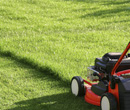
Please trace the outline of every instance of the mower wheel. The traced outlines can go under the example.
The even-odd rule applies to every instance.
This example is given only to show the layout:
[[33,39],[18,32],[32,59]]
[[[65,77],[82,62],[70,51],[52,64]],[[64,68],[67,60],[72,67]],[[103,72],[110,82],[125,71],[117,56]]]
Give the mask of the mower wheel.
[[117,110],[117,103],[115,97],[110,93],[104,93],[101,98],[101,103],[100,101],[101,107],[100,105],[101,109],[102,110]]
[[82,78],[79,76],[74,76],[71,81],[71,88],[72,94],[74,94],[76,96],[84,96],[85,94],[84,82]]

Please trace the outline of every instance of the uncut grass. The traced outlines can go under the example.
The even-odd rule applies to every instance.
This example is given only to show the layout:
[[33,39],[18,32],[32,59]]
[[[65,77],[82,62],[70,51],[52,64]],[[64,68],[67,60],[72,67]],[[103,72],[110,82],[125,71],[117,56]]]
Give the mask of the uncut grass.
[[58,80],[56,81],[57,78],[53,76],[49,75],[47,75],[39,70],[35,69],[35,68],[28,64],[25,64],[20,62],[16,59],[2,55],[0,55],[0,103],[0,109],[3,110],[51,110],[55,109],[56,110],[67,110],[65,109],[72,110],[83,110],[87,108],[89,108],[89,110],[99,109],[99,108],[86,103],[83,97],[78,98],[72,95],[69,88],[66,84],[65,82]]
[[107,52],[122,52],[130,39],[129,27],[130,23],[129,19],[130,15],[130,4],[128,0],[119,0],[115,1],[113,0],[109,1],[103,0],[98,1],[94,0],[90,1],[86,0],[82,1],[76,0],[73,1],[69,0],[24,0],[10,0],[10,3],[6,0],[2,0],[0,3],[0,13],[1,17],[0,22],[1,22],[0,33],[1,38],[0,40],[1,52],[10,52],[18,58],[25,58],[32,61],[38,65],[48,67],[52,69],[57,76],[64,80],[69,80],[75,75],[80,75],[83,77],[87,76],[84,72],[87,66],[94,64],[94,60],[96,57],[100,57]]

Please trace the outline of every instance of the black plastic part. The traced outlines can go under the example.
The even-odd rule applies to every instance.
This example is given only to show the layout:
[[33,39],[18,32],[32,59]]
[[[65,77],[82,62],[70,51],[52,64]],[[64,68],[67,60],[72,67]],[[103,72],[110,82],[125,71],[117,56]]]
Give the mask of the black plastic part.
[[122,54],[123,53],[116,52],[112,52],[114,53],[107,53],[102,57],[103,61],[109,61],[109,59],[119,59]]
[[119,84],[118,82],[119,94],[119,101],[120,105],[119,103],[120,107],[120,110],[130,110],[130,85],[129,87],[130,83],[130,78],[127,79],[121,78]]
[[84,83],[83,79],[79,76],[74,76],[71,81],[71,83],[73,79],[76,79],[78,83],[79,91],[78,92],[78,96],[84,96],[85,94],[85,90]]
[[101,81],[97,84],[92,85],[91,90],[96,94],[100,96],[104,93],[107,92],[108,88],[107,84],[108,86],[107,82],[106,84],[102,81]]
[[128,53],[128,57],[130,57],[130,53]]
[[98,62],[97,61],[96,66],[100,67],[105,70],[106,68],[106,64],[100,63],[102,62]]
[[[102,103],[102,99],[105,95],[108,99],[110,104],[110,110],[117,110],[117,102],[115,97],[110,93],[104,93],[101,97],[101,102],[99,103]],[[101,109],[102,110],[103,110],[101,106],[100,105]]]
[[115,84],[118,83],[119,83],[120,79],[119,80],[118,76],[114,76],[114,74],[111,78],[111,84],[110,85],[111,89],[115,89]]
[[[121,53],[110,53],[112,54],[108,53],[106,54],[101,58],[96,58],[95,61],[95,67],[99,70],[100,70],[105,73],[110,74],[113,68],[118,60],[119,56],[120,58]],[[127,56],[129,55],[125,56],[121,63],[117,69],[117,71],[116,72],[128,69],[130,69],[130,65],[129,67],[130,63],[130,57]]]

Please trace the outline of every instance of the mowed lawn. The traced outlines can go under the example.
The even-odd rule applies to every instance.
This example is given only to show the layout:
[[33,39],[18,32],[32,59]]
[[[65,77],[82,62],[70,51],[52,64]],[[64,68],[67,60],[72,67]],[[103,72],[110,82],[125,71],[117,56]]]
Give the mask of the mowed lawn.
[[94,61],[96,57],[102,57],[105,53],[110,52],[122,52],[130,40],[130,1],[128,0],[83,0],[1,0],[0,3],[0,72],[0,109],[19,110],[53,110],[51,109],[61,110],[61,108],[64,110],[68,109],[72,110],[83,110],[87,108],[90,110],[98,110],[99,108],[86,103],[84,101],[83,97],[78,98],[71,95],[70,88],[70,81],[73,76],[79,75],[85,78],[87,75],[86,70],[89,65],[94,65]]
[[32,65],[22,63],[17,60],[17,59],[1,55],[0,56],[0,104],[0,110],[62,110],[66,110],[66,109],[70,110],[74,109],[75,110],[83,110],[87,108],[91,109],[89,110],[99,109],[99,108],[86,103],[83,97],[78,98],[72,95],[69,88],[70,86],[65,83],[61,81],[57,78],[53,76],[49,75],[46,74],[32,67],[30,66]]

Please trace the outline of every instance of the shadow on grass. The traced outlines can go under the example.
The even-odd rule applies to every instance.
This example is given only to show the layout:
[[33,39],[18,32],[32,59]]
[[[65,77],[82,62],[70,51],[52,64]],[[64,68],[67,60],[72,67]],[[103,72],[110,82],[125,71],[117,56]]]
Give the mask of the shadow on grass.
[[18,106],[16,108],[8,109],[9,110],[84,110],[89,108],[89,110],[99,110],[99,107],[98,107],[88,104],[85,102],[83,97],[81,98],[82,97],[78,97],[78,98],[74,96],[70,93],[64,93],[60,94],[56,94],[51,96],[46,96],[32,99],[19,102],[18,102],[14,104]]
[[122,5],[128,3],[130,3],[130,0],[119,1],[111,0],[110,1],[106,0],[99,0],[101,1],[97,0],[63,0],[66,1],[79,2],[93,3],[100,3],[104,5]]
[[[94,106],[89,104],[84,101],[84,97],[76,97],[72,95],[70,91],[68,92],[67,92],[56,94],[51,93],[51,95],[39,97],[37,98],[32,98],[32,99],[15,102],[14,103],[14,104],[10,106],[8,110],[62,110],[86,110],[84,109],[89,108],[89,110],[94,110],[92,109],[99,110],[99,107]],[[56,85],[54,82],[53,87],[55,88],[61,90],[59,89],[67,88],[67,90],[70,86],[68,85],[69,81],[64,81],[60,78],[52,74],[56,74],[49,68],[49,69],[42,68],[25,58],[16,57],[13,53],[9,52],[3,52],[1,49],[0,53],[0,57],[6,58],[12,60],[15,65],[10,65],[15,67],[17,65],[18,67],[27,69],[32,75],[33,73],[33,77],[40,78],[44,81],[44,79],[47,79],[48,83],[57,81]],[[3,66],[5,66],[4,64]],[[41,74],[42,73],[44,74]]]
[[107,1],[107,3],[102,4],[104,5],[122,5],[128,3],[130,3],[130,0],[118,1],[112,0],[114,1]]
[[65,0],[63,1],[67,1],[78,2],[83,2],[90,3],[99,2],[96,0]]
[[[121,6],[123,7],[118,7],[113,9],[109,9],[96,11],[92,13],[86,14],[82,16],[81,17],[81,18],[92,17],[103,17],[103,18],[115,16],[115,14],[121,13],[122,12],[126,12],[122,15],[129,15],[130,13],[130,8],[128,7],[127,7]],[[120,14],[120,16],[121,16],[121,15]]]
[[[95,6],[94,9],[93,7],[91,8],[88,7],[79,9],[78,10],[83,11],[85,12],[87,10],[93,10],[93,12],[89,11],[91,12],[84,15],[80,17],[82,18],[93,17],[101,17],[106,18],[104,17],[109,17],[116,16],[114,15],[122,12],[126,12],[122,15],[126,15],[126,16],[130,14],[130,6],[126,7],[126,5],[130,3],[130,0],[118,1],[113,0],[109,1],[105,0],[99,0],[101,1],[97,0],[64,0],[67,1],[82,2],[91,4],[92,5],[94,4],[95,5],[95,3],[100,4],[99,7],[100,5],[105,7],[104,5],[110,6],[108,5],[113,5],[113,9],[100,9],[100,8]],[[78,11],[76,10],[74,10],[74,11]]]
[[15,61],[19,63],[29,67],[30,68],[32,68],[41,73],[44,73],[39,76],[34,74],[36,76],[40,78],[42,78],[42,76],[43,74],[52,78],[53,79],[60,81],[62,81],[62,84],[67,87],[70,82],[68,79],[64,79],[57,74],[60,74],[56,72],[51,69],[50,67],[46,66],[41,66],[33,61],[32,59],[29,59],[25,57],[16,56],[15,54],[9,51],[3,51],[0,47],[0,56],[7,57],[11,58],[10,59]]

